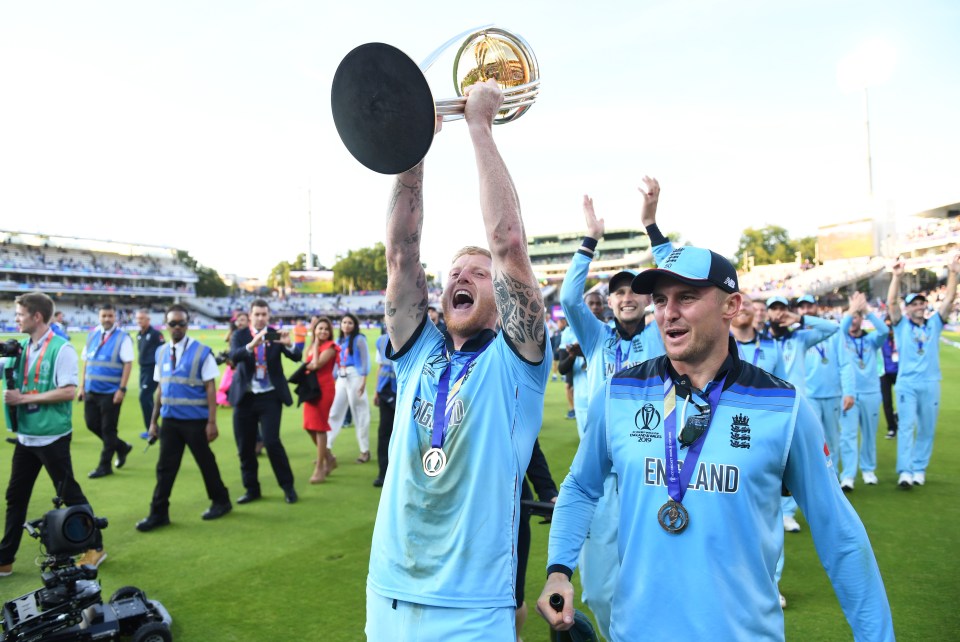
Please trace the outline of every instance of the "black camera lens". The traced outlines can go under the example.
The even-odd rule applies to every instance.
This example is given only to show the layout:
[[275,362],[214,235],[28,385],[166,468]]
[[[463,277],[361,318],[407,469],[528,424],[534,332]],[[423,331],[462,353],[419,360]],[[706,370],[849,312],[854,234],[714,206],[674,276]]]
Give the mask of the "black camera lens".
[[64,538],[73,543],[84,543],[93,535],[94,525],[92,516],[85,513],[75,512],[66,517],[61,527],[61,532]]

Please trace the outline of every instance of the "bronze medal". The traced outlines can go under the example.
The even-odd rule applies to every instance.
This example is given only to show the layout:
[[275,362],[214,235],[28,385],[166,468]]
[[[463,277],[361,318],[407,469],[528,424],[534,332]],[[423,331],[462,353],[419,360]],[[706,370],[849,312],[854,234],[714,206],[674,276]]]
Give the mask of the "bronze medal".
[[688,526],[689,520],[689,515],[684,506],[680,503],[670,499],[658,509],[658,521],[661,527],[670,534],[679,534]]

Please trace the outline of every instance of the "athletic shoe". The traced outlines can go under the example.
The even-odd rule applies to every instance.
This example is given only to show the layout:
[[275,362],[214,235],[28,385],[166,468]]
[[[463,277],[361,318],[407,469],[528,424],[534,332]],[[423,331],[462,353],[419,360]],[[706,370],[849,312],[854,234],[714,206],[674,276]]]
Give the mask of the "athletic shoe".
[[840,481],[840,487],[842,491],[846,493],[854,491],[854,479],[850,478],[845,478]]
[[891,430],[886,433],[885,438],[889,440],[891,439],[895,439],[896,437],[896,432]]
[[787,601],[785,597],[781,592],[779,596],[781,608],[784,609],[787,607]]
[[559,380],[558,379],[558,376],[555,374],[552,375],[552,380],[555,381]]
[[140,433],[140,438],[144,440],[148,440],[149,438],[149,432],[147,431],[143,431],[145,432]]
[[8,576],[12,574],[12,563],[10,564],[0,565],[0,577],[4,577]]
[[898,483],[899,487],[906,489],[910,489],[912,486],[914,477],[912,473],[908,472],[903,472],[899,474]]
[[925,472],[915,472],[913,475],[913,479],[912,483],[916,486],[923,486],[925,483]]
[[118,447],[114,464],[117,469],[122,468],[126,462],[127,456],[133,449],[133,445],[121,441]]
[[800,532],[801,528],[799,524],[794,517],[785,515],[783,518],[783,524],[785,532]]
[[575,419],[575,411],[571,410],[566,414],[566,419]]
[[875,473],[871,471],[866,471],[862,473],[862,477],[864,484],[871,485],[878,485],[878,479]]
[[88,565],[98,568],[107,557],[107,555],[103,550],[89,549],[77,560],[76,565],[77,567]]

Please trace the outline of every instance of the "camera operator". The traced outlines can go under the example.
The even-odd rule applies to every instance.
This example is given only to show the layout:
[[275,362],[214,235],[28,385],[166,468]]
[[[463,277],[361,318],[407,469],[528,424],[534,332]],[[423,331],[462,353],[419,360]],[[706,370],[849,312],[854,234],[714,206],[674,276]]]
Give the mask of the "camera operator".
[[[137,523],[137,530],[144,532],[169,524],[169,498],[182,461],[184,448],[188,446],[200,469],[211,505],[202,515],[203,520],[216,519],[228,513],[232,508],[227,489],[223,483],[215,456],[209,444],[218,437],[215,381],[219,371],[210,348],[186,336],[189,319],[187,308],[174,303],[167,309],[166,320],[172,342],[157,349],[154,376],[159,385],[149,427],[150,438],[160,437],[160,453],[157,465],[157,480],[149,516]],[[157,420],[163,418],[162,427],[158,427]]]
[[[17,388],[4,390],[4,401],[8,426],[15,415],[18,431],[6,494],[7,505],[4,535],[0,545],[0,576],[9,575],[21,540],[31,494],[41,468],[46,468],[56,492],[68,506],[88,503],[73,474],[70,447],[72,435],[72,402],[78,383],[78,359],[76,351],[67,341],[53,332],[49,324],[54,308],[53,302],[47,295],[36,292],[16,297],[16,321],[20,331],[30,336],[22,342],[22,350],[14,374]],[[80,562],[98,566],[107,555],[100,548],[88,550]]]

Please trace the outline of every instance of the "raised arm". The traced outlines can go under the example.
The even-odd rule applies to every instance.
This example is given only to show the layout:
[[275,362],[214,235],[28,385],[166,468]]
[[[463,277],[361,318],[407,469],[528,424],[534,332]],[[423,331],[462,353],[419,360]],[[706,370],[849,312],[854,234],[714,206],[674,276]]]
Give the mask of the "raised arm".
[[589,269],[597,244],[601,239],[605,231],[604,219],[598,219],[595,213],[592,199],[587,195],[583,196],[583,210],[587,232],[582,245],[573,256],[560,288],[560,299],[564,314],[583,347],[585,356],[590,359],[599,338],[606,335],[605,324],[596,318],[584,301],[584,291]]
[[958,273],[960,273],[960,253],[956,253],[953,257],[951,261],[948,265],[948,275],[945,294],[942,305],[939,310],[940,317],[945,324],[948,321],[950,312],[957,292],[958,280]]
[[521,217],[519,200],[511,177],[492,137],[492,122],[503,101],[503,94],[494,80],[470,86],[466,91],[465,117],[473,144],[478,168],[480,188],[480,203],[488,244],[492,255],[494,292],[502,328],[519,354],[528,361],[539,362],[543,359],[546,347],[544,306],[539,285],[534,275],[527,252],[526,237]]
[[904,264],[902,259],[898,259],[892,267],[892,276],[887,297],[888,315],[894,327],[900,321],[902,314],[899,302],[899,292],[900,280],[904,270]]
[[397,351],[405,345],[424,318],[428,301],[425,275],[420,258],[420,248],[423,219],[423,162],[410,170],[397,176],[388,208],[385,245],[388,279],[385,300],[386,327],[393,347]]

